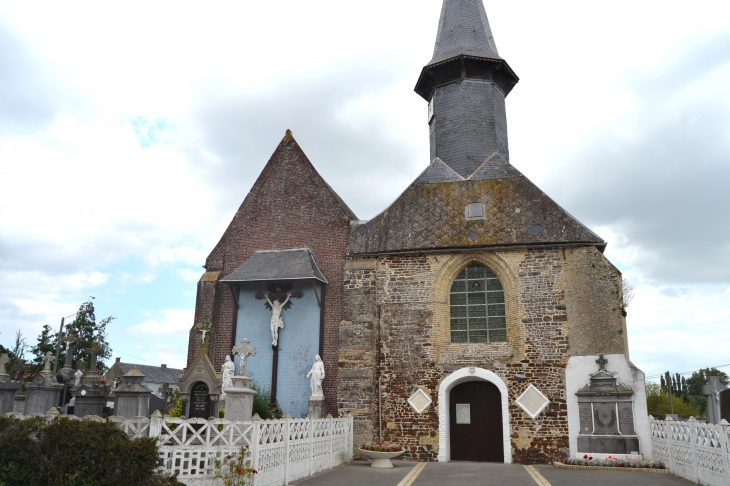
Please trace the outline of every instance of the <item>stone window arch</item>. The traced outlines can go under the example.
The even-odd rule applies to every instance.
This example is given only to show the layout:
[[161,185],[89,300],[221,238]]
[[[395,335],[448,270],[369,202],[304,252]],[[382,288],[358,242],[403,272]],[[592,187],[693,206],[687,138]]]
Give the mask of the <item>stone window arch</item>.
[[505,300],[504,289],[501,282],[495,273],[488,267],[480,263],[472,262],[465,267],[454,280],[451,286],[449,297],[450,307],[450,334],[452,343],[480,343],[507,342]]

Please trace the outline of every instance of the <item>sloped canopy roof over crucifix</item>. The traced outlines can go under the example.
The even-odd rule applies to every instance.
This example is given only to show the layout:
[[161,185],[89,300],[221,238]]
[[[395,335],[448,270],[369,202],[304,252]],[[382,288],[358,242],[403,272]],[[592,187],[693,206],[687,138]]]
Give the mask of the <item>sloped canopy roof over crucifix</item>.
[[227,276],[220,281],[229,284],[237,284],[249,282],[269,281],[305,280],[312,279],[327,283],[326,279],[320,270],[309,249],[302,249],[257,251],[242,264]]

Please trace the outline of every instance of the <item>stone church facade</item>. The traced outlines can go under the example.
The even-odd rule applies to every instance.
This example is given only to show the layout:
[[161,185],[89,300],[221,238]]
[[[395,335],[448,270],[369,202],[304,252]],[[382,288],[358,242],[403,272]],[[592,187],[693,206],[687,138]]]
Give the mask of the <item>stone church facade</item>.
[[[641,451],[607,450],[651,456],[642,373],[629,360],[621,274],[603,255],[606,243],[547,196],[509,162],[505,98],[519,80],[505,60],[500,57],[481,0],[444,0],[433,58],[424,68],[414,90],[428,102],[431,163],[393,204],[370,221],[359,220],[316,171],[288,131],[208,259],[198,287],[195,324],[210,323],[213,329],[207,351],[217,370],[235,343],[245,336],[267,353],[249,361],[260,384],[274,387],[281,408],[299,412],[309,396],[297,388],[316,353],[322,356],[326,372],[324,390],[330,414],[349,412],[355,417],[355,444],[381,439],[403,443],[409,458],[423,460],[482,460],[529,463],[551,461],[581,452],[578,439],[583,433],[609,442],[619,435],[637,437]],[[604,366],[626,388],[634,391],[632,408],[600,415],[580,408],[575,394]],[[285,326],[275,355],[268,352],[268,324],[260,295],[278,281],[301,293],[283,314]],[[187,361],[192,362],[200,347],[200,335],[192,328]]]

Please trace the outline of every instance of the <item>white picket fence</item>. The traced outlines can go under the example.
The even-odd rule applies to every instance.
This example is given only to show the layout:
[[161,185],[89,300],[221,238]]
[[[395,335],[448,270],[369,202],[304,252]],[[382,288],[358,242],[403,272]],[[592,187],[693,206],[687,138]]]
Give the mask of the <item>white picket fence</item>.
[[[164,417],[156,412],[151,418],[137,417],[130,419],[113,416],[109,419],[132,438],[149,437],[157,438],[160,458],[159,472],[178,475],[178,480],[192,486],[221,485],[215,478],[215,459],[222,460],[227,454],[235,457],[242,447],[248,445],[251,452],[252,467],[259,472],[254,478],[254,486],[280,486],[337,466],[353,458],[353,419],[350,415],[340,418],[312,419],[306,418],[286,418],[275,420],[263,420],[187,419]],[[69,415],[74,420],[103,420],[99,417],[91,416],[81,419]],[[49,420],[58,417],[56,413],[45,415]],[[19,418],[27,418],[19,414],[7,414]]]
[[686,422],[670,420],[659,421],[650,416],[650,421],[654,458],[664,463],[672,473],[699,484],[714,486],[730,486],[730,423],[724,420],[719,425],[703,424],[691,418]]

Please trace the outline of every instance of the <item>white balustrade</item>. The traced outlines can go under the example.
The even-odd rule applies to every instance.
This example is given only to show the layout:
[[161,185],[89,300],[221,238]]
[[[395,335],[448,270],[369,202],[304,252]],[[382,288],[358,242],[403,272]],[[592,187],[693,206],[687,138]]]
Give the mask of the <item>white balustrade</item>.
[[[250,446],[252,467],[259,472],[254,478],[254,486],[281,486],[337,466],[353,458],[353,419],[349,415],[342,418],[311,419],[243,420],[230,421],[223,419],[181,419],[154,414],[151,419],[144,417],[125,418],[114,416],[109,419],[132,438],[153,437],[157,439],[160,461],[158,471],[167,474],[178,474],[178,480],[191,485],[215,484],[215,459],[221,460],[228,455],[236,457],[243,446]],[[99,417],[91,416],[82,418],[67,416],[71,420],[104,420]],[[23,415],[11,413],[6,416],[24,419]],[[54,419],[59,414],[47,414],[48,421]]]
[[693,417],[686,422],[670,420],[659,421],[649,417],[653,445],[654,459],[662,461],[672,473],[699,484],[714,486],[730,486],[730,424],[724,420],[718,425],[698,423]]

